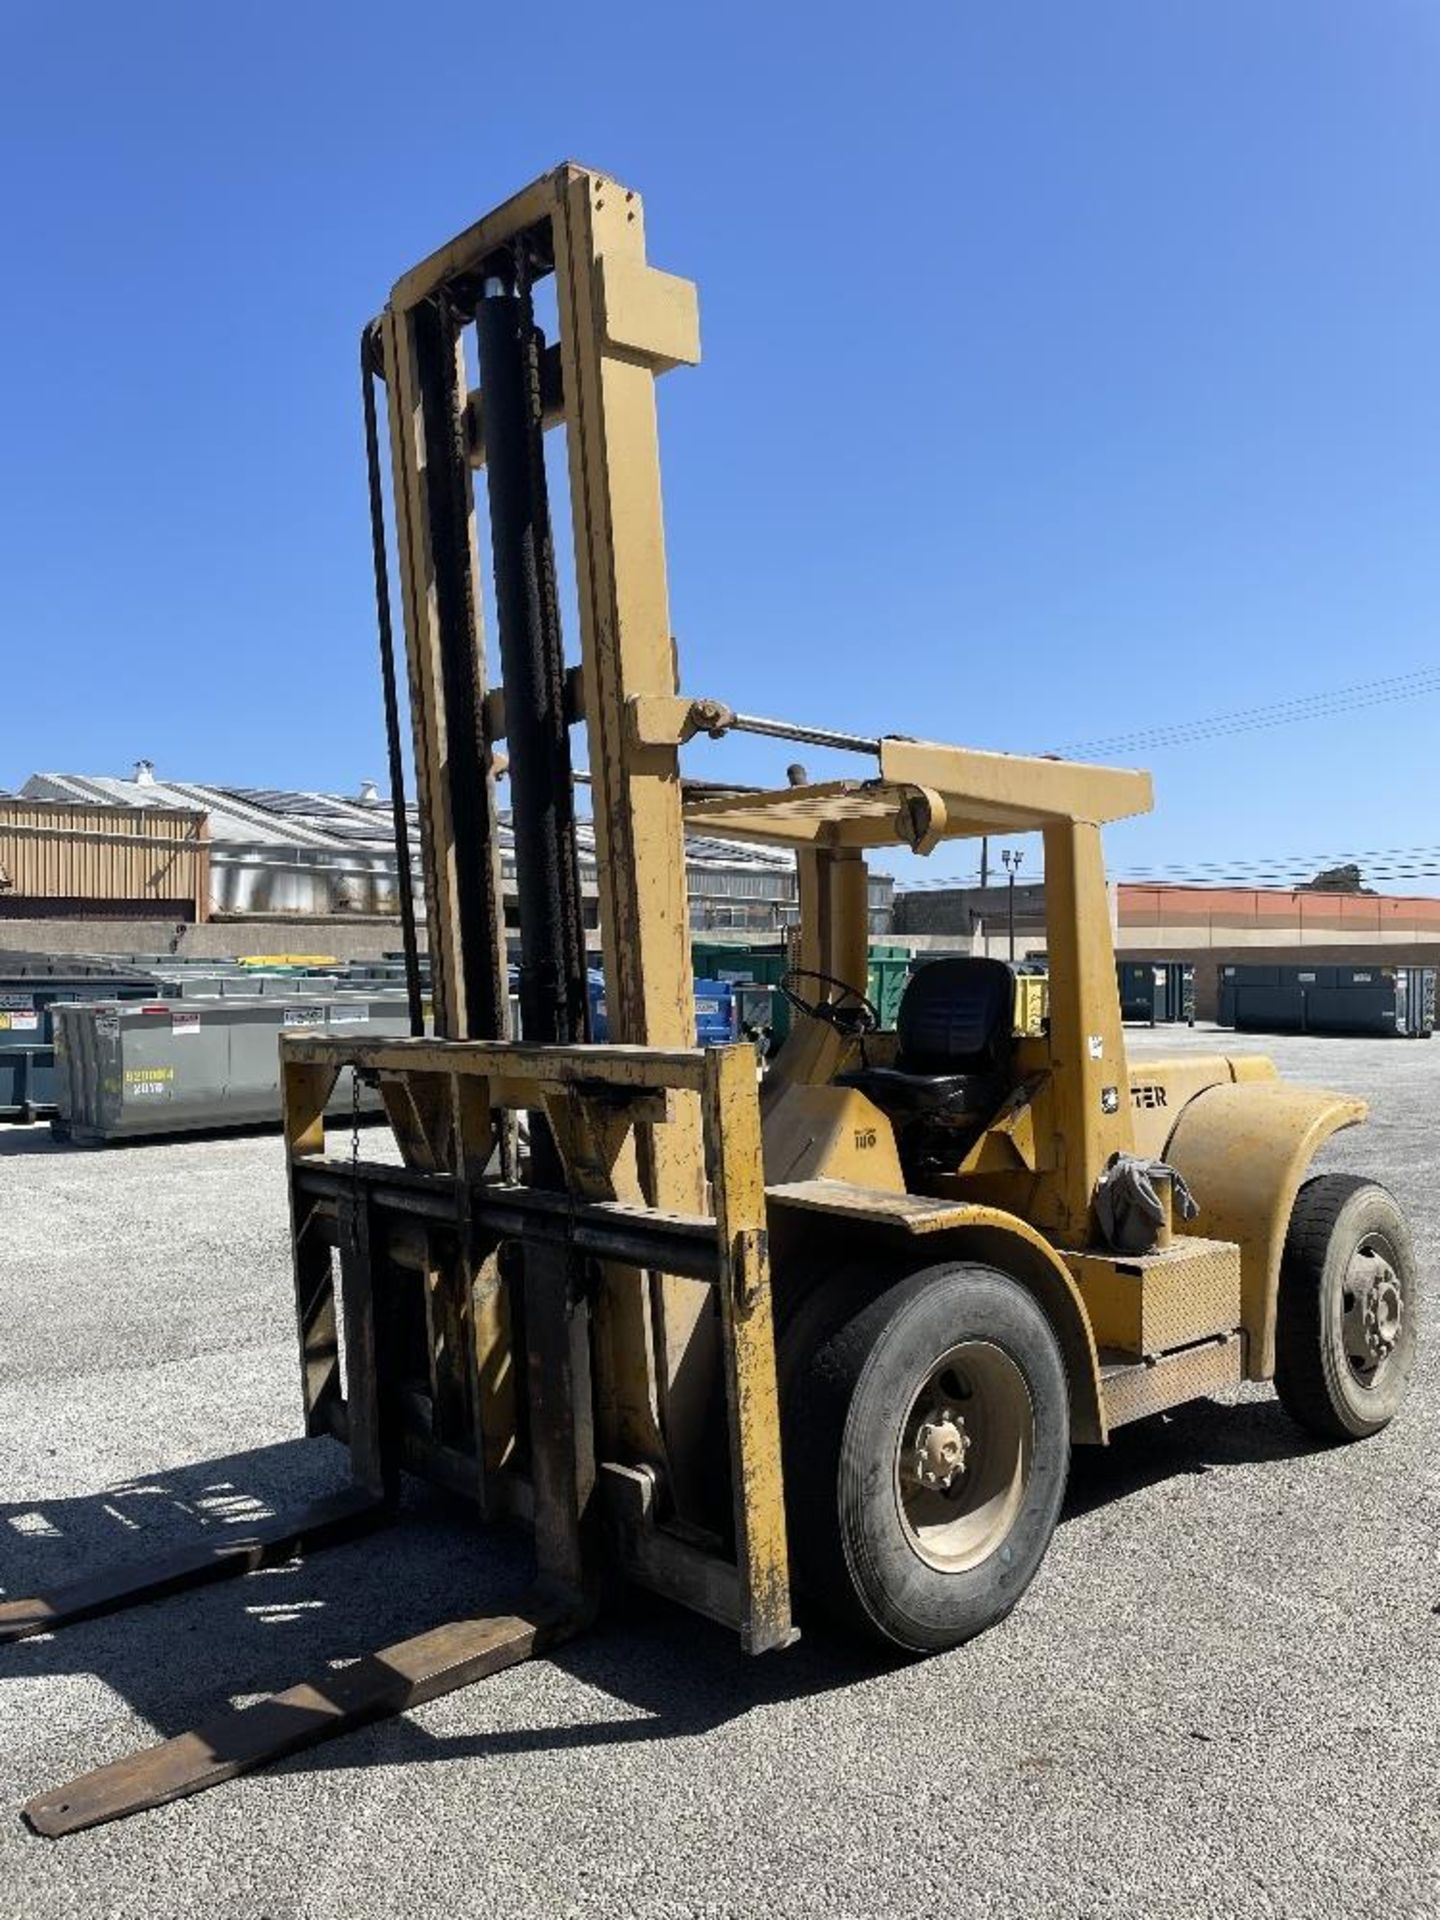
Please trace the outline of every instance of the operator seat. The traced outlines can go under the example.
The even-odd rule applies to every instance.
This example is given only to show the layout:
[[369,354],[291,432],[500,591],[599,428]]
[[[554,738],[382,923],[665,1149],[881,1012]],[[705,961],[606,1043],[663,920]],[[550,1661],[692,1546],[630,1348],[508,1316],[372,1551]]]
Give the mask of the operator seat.
[[955,1165],[980,1126],[994,1113],[1009,1091],[1014,1018],[1014,973],[1007,963],[990,958],[952,957],[921,965],[906,984],[897,1015],[897,1050],[893,1067],[865,1066],[838,1076],[835,1083],[860,1090],[895,1121],[902,1157],[922,1166]]

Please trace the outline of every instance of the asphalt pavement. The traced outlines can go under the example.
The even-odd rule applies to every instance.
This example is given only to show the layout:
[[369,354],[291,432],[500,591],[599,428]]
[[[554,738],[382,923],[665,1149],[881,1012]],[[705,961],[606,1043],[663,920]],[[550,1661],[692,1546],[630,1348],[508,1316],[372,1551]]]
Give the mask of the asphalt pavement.
[[[890,1665],[816,1627],[788,1652],[748,1661],[727,1632],[645,1597],[559,1653],[173,1807],[53,1842],[21,1825],[19,1803],[87,1768],[186,1727],[225,1698],[245,1700],[518,1590],[526,1565],[523,1539],[483,1534],[437,1498],[413,1492],[399,1528],[301,1562],[0,1650],[0,1915],[5,1920],[291,1920],[292,1916],[935,1916],[1277,1916],[1435,1916],[1440,1907],[1440,1368],[1426,1339],[1409,1405],[1388,1432],[1356,1447],[1315,1447],[1260,1387],[1122,1431],[1108,1452],[1078,1455],[1063,1521],[1037,1581],[1008,1622],[957,1653]],[[8,1596],[289,1506],[344,1481],[340,1449],[300,1440],[281,1147],[274,1134],[87,1152],[54,1147],[45,1128],[0,1128],[0,1590]],[[1327,1147],[1322,1165],[1376,1174],[1408,1207],[1427,1277],[1440,1244],[1440,1043],[1255,1039],[1166,1030],[1129,1035],[1135,1051],[1268,1050],[1293,1077],[1365,1094],[1373,1120]]]

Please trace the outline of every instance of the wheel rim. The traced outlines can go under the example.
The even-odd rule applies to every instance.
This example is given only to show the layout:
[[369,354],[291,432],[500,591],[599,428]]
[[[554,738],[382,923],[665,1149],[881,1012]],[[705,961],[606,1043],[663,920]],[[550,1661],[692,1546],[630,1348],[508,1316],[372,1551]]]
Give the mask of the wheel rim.
[[1028,1485],[1034,1448],[1034,1413],[1025,1376],[1007,1353],[990,1342],[970,1341],[955,1345],[930,1369],[914,1394],[898,1435],[893,1469],[896,1498],[902,1526],[914,1553],[929,1566],[947,1574],[971,1569],[997,1550],[1012,1529]]
[[1347,1265],[1341,1296],[1341,1343],[1349,1373],[1361,1388],[1374,1391],[1381,1383],[1405,1334],[1408,1315],[1407,1289],[1393,1245],[1383,1233],[1375,1232],[1363,1236]]

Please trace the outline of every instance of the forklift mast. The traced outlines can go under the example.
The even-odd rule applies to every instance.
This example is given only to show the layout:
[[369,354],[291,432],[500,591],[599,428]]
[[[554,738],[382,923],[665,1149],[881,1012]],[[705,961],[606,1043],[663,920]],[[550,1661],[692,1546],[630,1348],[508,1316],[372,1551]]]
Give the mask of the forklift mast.
[[[519,1004],[526,1040],[567,1043],[586,1039],[585,942],[576,846],[570,727],[585,724],[609,1033],[615,1042],[664,1048],[693,1047],[695,1033],[678,747],[641,740],[630,710],[643,697],[677,697],[677,659],[670,628],[654,385],[658,374],[700,358],[696,288],[647,264],[641,198],[607,177],[565,164],[399,279],[374,331],[388,395],[394,500],[437,1036],[458,1039],[504,1038],[509,1027],[496,779],[508,770],[520,925]],[[617,1352],[657,1350],[642,1379],[627,1365],[617,1385],[619,1428],[631,1447],[665,1465],[682,1502],[695,1488],[684,1455],[664,1446],[664,1427],[704,1416],[685,1402],[685,1382],[709,1375],[707,1289],[668,1275],[626,1289]],[[697,1104],[683,1101],[666,1127],[638,1126],[621,1186],[654,1209],[703,1212],[705,1184]],[[542,435],[557,426],[565,430],[579,616],[579,672],[565,666]],[[493,684],[484,636],[473,476],[485,470],[502,684]],[[534,290],[551,277],[559,337],[547,342],[534,320]],[[536,1130],[537,1178],[559,1185],[542,1122]],[[469,387],[465,337],[473,325],[480,386]]]
[[[400,279],[376,328],[389,405],[394,498],[437,1035],[454,1039],[502,1037],[507,1027],[496,791],[502,738],[511,788],[522,944],[519,998],[529,1039],[583,1038],[584,974],[569,739],[572,722],[586,724],[610,1032],[627,1043],[677,1047],[694,1044],[678,750],[638,742],[628,709],[635,697],[678,692],[668,604],[654,389],[656,374],[699,359],[696,289],[647,265],[640,197],[603,177],[564,165]],[[566,674],[541,434],[565,427],[579,608],[580,672]],[[473,483],[483,467],[489,507],[502,687],[487,677]],[[674,1138],[674,1150],[661,1155],[654,1191],[698,1196],[693,1144]],[[553,275],[559,339],[547,342],[534,321],[533,290]],[[473,324],[481,383],[469,389],[464,338]]]

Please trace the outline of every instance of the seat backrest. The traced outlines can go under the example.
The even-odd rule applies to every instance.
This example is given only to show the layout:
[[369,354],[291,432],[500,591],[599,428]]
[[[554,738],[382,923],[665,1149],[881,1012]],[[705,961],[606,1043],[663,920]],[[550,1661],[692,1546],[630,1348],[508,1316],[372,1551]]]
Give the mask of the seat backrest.
[[905,986],[897,1017],[897,1065],[905,1072],[943,1074],[998,1071],[1006,1064],[1012,1048],[1014,1016],[1014,974],[1007,964],[996,959],[961,956],[933,961],[918,967]]

